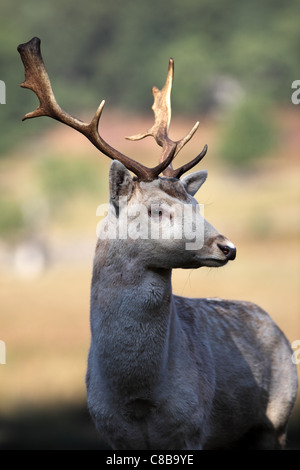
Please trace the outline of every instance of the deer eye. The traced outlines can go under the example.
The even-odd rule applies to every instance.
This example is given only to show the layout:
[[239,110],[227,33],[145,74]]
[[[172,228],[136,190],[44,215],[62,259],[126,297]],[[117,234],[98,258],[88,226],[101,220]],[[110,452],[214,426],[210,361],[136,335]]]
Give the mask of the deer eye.
[[151,208],[149,208],[148,213],[149,217],[150,217],[161,220],[160,219],[162,218],[163,214],[163,209],[161,207],[157,206],[151,206]]

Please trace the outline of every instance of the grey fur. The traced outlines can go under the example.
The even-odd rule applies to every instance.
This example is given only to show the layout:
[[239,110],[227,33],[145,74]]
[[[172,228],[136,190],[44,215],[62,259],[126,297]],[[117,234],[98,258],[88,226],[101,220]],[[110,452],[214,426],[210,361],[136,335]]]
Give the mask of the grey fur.
[[[182,267],[220,266],[227,262],[218,244],[231,243],[205,221],[205,244],[197,253],[184,251],[183,241],[149,240],[98,240],[95,257],[91,293],[91,343],[86,377],[89,409],[102,439],[114,449],[153,449],[176,450],[199,449],[280,449],[284,445],[287,423],[295,401],[297,386],[296,368],[291,359],[292,351],[288,341],[266,312],[252,303],[214,299],[192,299],[172,295],[171,274],[173,268]],[[166,179],[159,179],[149,183],[128,184],[128,175],[124,172],[124,181],[130,192],[130,202],[155,200],[180,201],[184,204],[192,197],[186,193],[186,185]],[[125,188],[117,188],[111,183],[111,202],[115,191],[122,192]]]

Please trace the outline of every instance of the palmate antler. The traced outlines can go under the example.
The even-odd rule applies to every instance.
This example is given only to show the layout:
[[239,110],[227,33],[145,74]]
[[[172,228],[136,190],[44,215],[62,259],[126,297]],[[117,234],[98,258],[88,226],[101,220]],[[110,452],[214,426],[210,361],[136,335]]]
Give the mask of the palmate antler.
[[[168,132],[171,119],[171,95],[174,72],[174,60],[170,57],[167,78],[164,87],[160,90],[156,87],[152,87],[152,93],[154,98],[154,102],[152,108],[155,120],[154,124],[147,132],[128,137],[127,139],[136,141],[152,135],[158,144],[164,149],[160,160],[161,162],[165,161],[174,145],[175,143],[176,147],[174,158],[187,142],[193,137],[199,126],[199,122],[197,122],[188,134],[180,140],[175,142],[170,139],[168,135]],[[163,174],[168,177],[179,178],[184,173],[196,165],[205,155],[207,151],[207,145],[205,145],[201,153],[196,158],[179,168],[174,170],[171,163],[163,170]]]
[[174,157],[179,151],[190,139],[198,127],[198,122],[189,134],[178,142],[171,141],[167,135],[171,113],[170,108],[170,97],[173,74],[173,59],[170,60],[167,82],[161,91],[153,87],[153,94],[155,98],[153,108],[155,115],[155,122],[153,127],[145,134],[133,137],[132,140],[137,140],[152,134],[158,144],[163,147],[163,151],[160,163],[155,168],[149,168],[126,156],[109,145],[99,134],[98,127],[105,101],[102,101],[90,123],[86,123],[69,115],[60,107],[56,101],[40,50],[40,39],[35,37],[27,43],[19,45],[18,49],[25,68],[25,80],[20,86],[33,90],[39,100],[39,106],[33,111],[24,115],[23,120],[41,116],[48,116],[61,122],[77,130],[87,137],[95,147],[110,158],[121,162],[141,180],[146,181],[151,181],[157,178],[159,174],[163,172],[165,176],[179,177],[199,162],[206,152],[206,146],[199,156],[179,169],[173,171],[171,164]]

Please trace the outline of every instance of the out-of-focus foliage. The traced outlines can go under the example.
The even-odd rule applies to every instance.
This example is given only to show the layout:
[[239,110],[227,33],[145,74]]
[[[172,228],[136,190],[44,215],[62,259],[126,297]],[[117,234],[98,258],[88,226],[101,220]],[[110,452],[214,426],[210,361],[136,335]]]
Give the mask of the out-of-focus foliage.
[[262,101],[258,101],[254,99],[250,99],[243,101],[231,112],[228,120],[225,124],[222,133],[220,149],[220,155],[234,167],[243,168],[248,170],[253,163],[273,148],[276,141],[276,132],[273,117],[268,111],[268,105]]
[[86,162],[77,160],[67,161],[62,158],[55,157],[43,159],[38,166],[39,177],[43,191],[47,197],[48,200],[52,202],[53,205],[60,205],[66,200],[73,197],[75,194],[96,192],[99,187],[99,177],[94,171],[93,167]]
[[10,199],[0,197],[0,238],[6,238],[13,239],[17,237],[20,233],[23,228],[24,223],[23,218],[22,211],[20,205],[17,201]]
[[266,96],[275,102],[289,103],[291,80],[298,78],[300,33],[298,0],[286,2],[274,0],[243,2],[235,0],[216,2],[209,0],[191,0],[184,2],[177,0],[116,0],[112,1],[102,0],[53,0],[49,2],[42,0],[2,0],[0,7],[0,79],[5,81],[7,90],[6,105],[0,105],[0,152],[7,148],[23,136],[45,125],[45,119],[26,125],[20,122],[21,116],[35,107],[36,100],[30,92],[19,89],[19,84],[23,79],[23,67],[16,49],[17,45],[38,35],[42,40],[42,50],[58,101],[70,112],[82,113],[86,109],[95,108],[104,97],[109,107],[122,107],[129,111],[150,110],[152,99],[150,91],[152,85],[162,86],[169,56],[174,56],[176,69],[173,99],[173,108],[181,112],[195,113],[200,116],[218,106],[218,90],[224,81],[233,80],[244,93],[253,96]]

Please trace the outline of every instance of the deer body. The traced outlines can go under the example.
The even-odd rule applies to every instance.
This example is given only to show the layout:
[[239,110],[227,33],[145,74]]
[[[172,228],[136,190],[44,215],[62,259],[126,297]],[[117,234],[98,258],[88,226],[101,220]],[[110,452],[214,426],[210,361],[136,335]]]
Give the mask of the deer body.
[[[172,267],[198,267],[204,265],[225,264],[228,260],[219,246],[232,245],[206,222],[204,245],[198,252],[197,263],[192,252],[187,253],[182,242],[176,244],[176,251],[171,255],[173,240],[98,240],[95,256],[91,295],[91,326],[92,336],[88,364],[87,381],[88,401],[90,412],[103,439],[115,449],[219,449],[237,445],[251,445],[263,448],[279,448],[283,444],[287,420],[293,404],[296,388],[295,373],[291,358],[292,351],[285,337],[267,314],[254,304],[213,299],[188,299],[172,295],[171,278]],[[157,185],[147,184],[153,187],[142,193],[145,204],[153,194],[171,204],[170,195],[157,192]],[[137,184],[130,199],[141,197],[141,187]],[[121,181],[122,177],[111,170],[111,177]]]
[[[91,342],[86,380],[89,410],[103,439],[115,449],[277,449],[283,446],[289,417],[296,398],[297,382],[296,368],[292,361],[292,351],[284,335],[266,313],[254,304],[213,299],[187,299],[172,295],[171,278],[172,268],[220,267],[236,257],[236,247],[208,223],[202,216],[194,196],[206,179],[206,171],[200,171],[180,177],[202,160],[208,150],[206,145],[197,157],[175,170],[171,164],[180,150],[191,138],[199,126],[198,122],[187,135],[178,141],[173,141],[167,136],[171,115],[170,98],[173,78],[174,62],[170,59],[166,83],[162,89],[153,88],[155,124],[145,133],[130,137],[135,141],[151,135],[162,148],[160,162],[155,168],[149,168],[117,151],[100,137],[98,129],[104,101],[100,105],[90,123],[82,122],[63,111],[56,101],[40,50],[40,40],[35,38],[18,47],[25,69],[25,80],[21,86],[33,90],[40,101],[36,110],[25,115],[23,119],[45,116],[58,120],[82,133],[103,153],[113,160],[110,170],[110,206],[100,231],[94,261],[91,295]],[[195,242],[191,242],[190,234],[195,236]],[[128,170],[135,174],[133,179]]]

